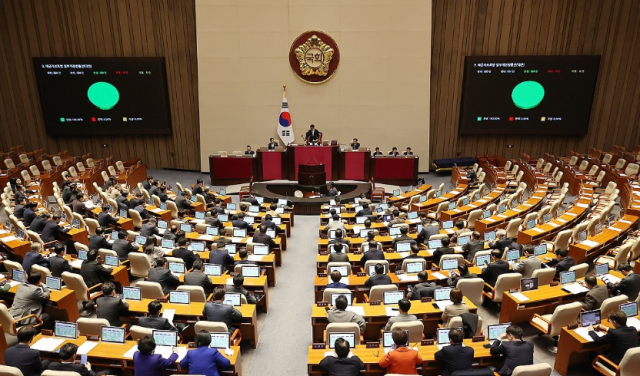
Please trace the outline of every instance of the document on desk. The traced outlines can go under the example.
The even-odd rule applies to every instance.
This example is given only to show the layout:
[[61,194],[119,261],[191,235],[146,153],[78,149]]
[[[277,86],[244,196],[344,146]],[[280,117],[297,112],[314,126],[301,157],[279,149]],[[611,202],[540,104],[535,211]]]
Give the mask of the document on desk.
[[409,256],[410,254],[410,252],[397,252],[397,254],[403,258],[405,258]]
[[563,285],[562,290],[570,293],[575,295],[576,294],[580,294],[589,291],[589,289],[577,283],[570,283],[572,284]]
[[0,235],[2,235],[10,233],[11,232],[5,229],[0,229]]
[[175,309],[164,309],[162,316],[162,318],[166,318],[169,322],[173,323],[173,319],[175,315]]
[[585,245],[589,247],[595,247],[600,245],[600,243],[590,240],[587,239],[580,242],[579,244]]
[[574,217],[578,215],[575,213],[569,212],[565,212],[564,214],[572,216],[574,216]]
[[259,262],[262,261],[263,257],[262,255],[252,255],[248,256],[249,261],[255,262]]
[[398,274],[398,279],[402,282],[407,282],[418,281],[418,277],[417,275],[413,275],[401,274],[399,276]]
[[[133,359],[133,356],[136,351],[138,351],[138,347],[137,344],[133,346],[126,352],[126,353],[121,356],[124,358]],[[158,348],[157,346],[156,349]]]
[[536,227],[535,227],[530,230],[532,230],[537,232],[540,233],[544,232],[544,230]]
[[636,330],[640,331],[640,320],[637,319],[639,318],[633,317],[629,317],[631,318],[627,318],[627,325],[636,328]]
[[589,205],[584,203],[577,203],[576,205],[577,207],[588,208]]
[[622,223],[629,224],[633,223],[632,222],[627,220],[621,219],[617,220]]
[[599,277],[598,278],[604,281],[605,279],[607,283],[608,282],[615,284],[619,283],[622,280],[618,277],[610,274],[606,274]]
[[77,354],[81,355],[86,354],[90,351],[95,347],[97,346],[99,342],[85,341],[82,345],[78,347]]
[[561,218],[556,218],[556,221],[558,221],[562,223],[566,223],[567,221]]
[[77,259],[73,261],[70,264],[72,268],[76,268],[80,269],[82,265],[83,260]]
[[233,285],[233,278],[228,278],[226,282],[226,285],[230,285],[229,286]]
[[3,243],[7,243],[19,239],[15,236],[12,235],[8,236],[1,238],[0,239]]
[[245,238],[237,237],[233,237],[231,239],[233,244],[234,243],[242,243],[244,239]]
[[348,306],[345,311],[349,311],[357,314],[361,316],[364,316],[364,307],[362,306]]
[[623,231],[622,230],[622,229],[614,227],[609,227],[606,229],[613,230],[619,232]]
[[214,237],[210,235],[199,235],[198,240],[212,241]]
[[549,222],[547,223],[555,228],[559,227],[560,225],[553,222]]
[[444,279],[448,279],[446,278],[448,277],[438,272],[432,272],[431,275],[436,278],[440,280]]
[[150,211],[157,214],[163,211],[163,210],[159,208],[157,208],[150,210]]
[[506,218],[506,216],[502,214],[499,214],[495,216],[502,218]]
[[385,307],[386,315],[389,317],[399,316],[399,311],[397,307]]
[[[574,330],[574,332],[584,339],[590,342],[593,342],[593,340],[589,334],[589,328],[588,326],[586,327],[581,327]],[[606,334],[603,332],[599,331],[595,331],[596,334],[600,337],[604,336]]]
[[440,310],[444,311],[444,309],[448,306],[453,304],[453,302],[449,300],[443,300],[441,301],[436,301],[435,303],[438,307]]
[[[160,354],[163,358],[167,359],[172,355],[173,351],[171,346],[156,346],[154,353],[156,354]],[[177,361],[181,360],[185,357],[187,352],[187,348],[185,347],[177,347],[178,358]]]
[[51,338],[42,338],[39,340],[30,347],[34,349],[41,351],[53,352],[54,350],[64,343],[65,339]]
[[511,297],[512,296],[519,301],[522,302],[530,300],[530,299],[521,293],[519,292],[515,292],[517,293],[511,293]]

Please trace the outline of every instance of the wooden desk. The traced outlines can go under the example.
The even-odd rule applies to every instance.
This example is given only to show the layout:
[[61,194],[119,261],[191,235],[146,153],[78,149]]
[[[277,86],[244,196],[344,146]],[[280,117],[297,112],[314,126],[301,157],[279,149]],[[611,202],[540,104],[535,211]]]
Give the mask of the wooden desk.
[[411,198],[417,195],[421,195],[425,193],[431,189],[431,185],[424,184],[417,187],[413,190],[404,192],[397,196],[392,196],[387,199],[388,202],[392,202],[398,207],[403,204],[407,203]]
[[[239,307],[235,307],[242,313],[243,320],[238,326],[241,332],[243,339],[251,343],[257,349],[258,337],[256,311],[256,305],[245,304]],[[175,309],[175,316],[194,317],[199,318],[204,317],[203,313],[205,302],[192,302],[189,304],[179,304],[163,303],[162,313],[166,309]],[[140,301],[126,300],[129,304],[129,311],[137,313],[148,314],[148,304],[154,299],[143,299]]]
[[[268,313],[269,305],[267,278],[264,274],[256,278],[246,277],[244,281],[243,287],[253,293],[264,294],[264,298],[258,301],[257,307],[261,307],[265,313]],[[224,286],[233,284],[230,280],[232,278],[227,272],[221,276],[208,276],[214,285]],[[179,279],[181,283],[184,283],[184,275],[180,275]]]
[[466,193],[468,189],[468,185],[464,184],[460,184],[454,189],[448,193],[444,193],[441,197],[435,198],[430,199],[421,203],[415,203],[410,205],[409,211],[416,211],[428,213],[436,210],[438,205],[443,202],[448,201],[455,201]]
[[[60,291],[54,290],[50,290],[50,297],[45,307],[45,312],[51,315],[51,317],[58,320],[74,322],[80,317],[75,292],[67,288],[64,288]],[[19,285],[14,286],[7,292],[12,300],[16,293]]]
[[[87,354],[88,360],[93,366],[113,368],[114,361],[119,364],[120,369],[133,369],[133,362],[132,358],[125,358],[124,356],[133,346],[137,345],[137,341],[128,340],[123,344],[100,342],[92,349]],[[222,350],[220,354],[230,360],[231,366],[229,370],[222,373],[237,376],[241,376],[241,352],[239,346],[231,346],[234,351],[233,356],[227,356]],[[57,351],[64,345],[68,343],[73,343],[79,346],[88,341],[85,336],[79,336],[76,340],[67,339],[51,352],[41,351],[41,357],[59,361],[59,357]],[[56,338],[54,337],[49,337],[38,334],[32,341],[32,345],[42,338]],[[187,373],[179,368],[179,361],[176,361],[176,369],[181,373]],[[187,344],[180,344],[179,347],[187,347]]]
[[615,243],[619,240],[627,235],[632,229],[636,227],[639,217],[626,214],[615,222],[612,227],[604,228],[601,233],[595,236],[588,236],[587,242],[597,242],[597,245],[585,244],[585,241],[578,243],[571,244],[569,247],[569,255],[575,259],[576,264],[591,261],[597,257],[605,253],[609,246]]
[[15,237],[15,234],[8,232],[0,235],[0,243],[5,250],[9,253],[14,255],[20,263],[24,260],[24,255],[30,251],[31,247],[31,243],[27,240],[21,240],[17,238],[10,241],[2,240],[10,236]]
[[[203,235],[195,232],[191,232],[186,234],[187,239],[192,240],[206,241],[208,244],[216,242],[216,240],[220,238],[220,236],[213,236]],[[275,254],[276,262],[276,266],[282,266],[282,258],[281,239],[277,237],[278,238],[273,239],[277,246],[276,248],[270,248],[270,251]],[[248,241],[252,240],[252,237],[243,238],[241,242],[234,244],[246,245]]]
[[494,215],[488,218],[476,221],[476,225],[474,230],[480,232],[481,235],[487,232],[496,230],[500,228],[506,227],[509,222],[514,219],[519,217],[523,217],[527,214],[538,209],[547,193],[547,185],[538,185],[538,187],[528,200],[524,203],[519,204],[517,208],[509,209],[502,214]]
[[[361,333],[365,340],[377,340],[380,336],[380,330],[387,324],[389,317],[386,312],[386,307],[397,307],[397,305],[386,305],[382,304],[373,306],[368,303],[355,303],[354,306],[362,306],[364,310],[364,315],[362,316],[365,320],[367,325],[364,333]],[[424,323],[424,334],[427,336],[434,334],[439,323],[441,323],[442,310],[434,306],[433,302],[422,302],[419,300],[413,300],[409,314],[416,315],[418,319]],[[312,323],[313,343],[319,343],[323,342],[324,332],[328,323],[325,307],[319,307],[315,303],[312,308]],[[464,300],[469,308],[470,312],[477,313],[477,307],[465,297]]]
[[474,210],[485,208],[493,203],[498,202],[504,193],[506,188],[506,184],[501,184],[496,186],[496,188],[487,195],[483,197],[479,200],[472,202],[468,205],[462,206],[457,208],[453,210],[449,210],[441,212],[440,222],[443,222],[449,220],[454,220],[454,222],[458,219],[467,218],[470,212]]
[[[112,275],[114,279],[114,282],[118,283],[122,286],[129,286],[130,284],[129,275],[127,267],[123,265],[116,267],[112,267]],[[70,263],[78,259],[67,254],[64,258],[71,262]],[[79,271],[81,268],[74,267],[74,271]],[[108,268],[110,266],[104,266]]]

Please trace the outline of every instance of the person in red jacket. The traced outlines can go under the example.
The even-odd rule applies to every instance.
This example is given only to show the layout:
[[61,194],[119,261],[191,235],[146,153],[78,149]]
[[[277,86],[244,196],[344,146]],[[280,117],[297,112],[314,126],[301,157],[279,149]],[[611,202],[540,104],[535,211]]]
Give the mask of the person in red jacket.
[[408,336],[406,332],[399,328],[392,329],[392,338],[395,345],[395,349],[386,354],[380,361],[379,364],[382,368],[385,368],[387,374],[417,375],[418,374],[416,366],[421,365],[423,361],[418,352],[408,347]]

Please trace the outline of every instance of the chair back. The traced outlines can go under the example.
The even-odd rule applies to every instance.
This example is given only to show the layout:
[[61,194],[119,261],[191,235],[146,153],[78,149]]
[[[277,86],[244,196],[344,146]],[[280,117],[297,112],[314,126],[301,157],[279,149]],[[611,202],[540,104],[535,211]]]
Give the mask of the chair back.
[[179,214],[178,215],[178,210],[176,204],[172,201],[166,200],[167,208],[171,213],[172,218],[178,218]]
[[2,365],[0,365],[0,376],[23,376],[23,374],[20,370],[19,368]]
[[141,299],[153,299],[164,298],[164,294],[161,285],[157,282],[143,281],[139,281],[136,285],[136,287],[140,288],[141,294]]
[[32,272],[36,272],[40,274],[41,278],[41,281],[46,281],[46,277],[52,275],[50,270],[47,268],[37,264],[33,264],[32,267]]
[[116,163],[116,167],[119,172],[121,173],[125,173],[126,170],[122,161],[117,161]]
[[612,297],[605,299],[602,303],[600,308],[601,314],[602,319],[608,318],[611,312],[619,309],[620,304],[627,303],[629,300],[627,295],[622,294],[622,295]]
[[475,227],[476,220],[480,219],[482,216],[482,210],[480,209],[475,209],[470,212],[468,217],[467,220],[468,224],[468,228],[472,229],[476,228]]
[[409,330],[409,343],[420,343],[422,339],[424,331],[424,325],[421,321],[417,320],[416,321],[398,322],[392,324],[391,329],[399,328],[403,330]]
[[[457,316],[458,317],[454,317],[450,318],[448,326],[450,328],[462,328],[463,326],[463,321],[461,317]],[[477,325],[476,333],[474,333],[474,336],[478,336],[482,335],[482,323],[483,325],[482,317],[476,314],[478,320]]]
[[389,285],[377,285],[372,287],[369,294],[369,301],[383,301],[384,293],[385,292],[394,291],[398,291],[398,289],[397,285],[391,284]]
[[84,219],[85,221],[86,226],[88,234],[90,235],[94,235],[96,234],[95,230],[99,227],[99,223],[96,219],[90,218],[89,219],[88,217]]
[[146,254],[138,252],[131,252],[128,256],[130,263],[130,271],[132,276],[140,278],[148,278],[148,273],[152,266],[149,259]]
[[109,165],[111,166],[108,166],[108,170],[110,175],[112,176],[116,176],[118,175],[116,170],[114,166],[113,165]]
[[106,183],[109,181],[109,176],[106,171],[103,171],[102,170],[101,175],[105,184]]
[[82,277],[79,274],[67,272],[63,272],[61,276],[63,280],[66,287],[74,291],[76,296],[76,299],[82,301],[88,301],[88,288]]
[[77,320],[79,334],[80,336],[95,335],[101,335],[101,330],[102,326],[110,326],[109,320],[102,318],[88,318],[82,317]]
[[17,262],[8,260],[5,260],[4,263],[3,263],[7,270],[10,276],[11,275],[12,275],[14,269],[24,271],[24,270],[21,264]]
[[326,330],[326,334],[327,346],[329,343],[330,333],[354,333],[354,341],[355,341],[354,345],[360,345],[360,329],[357,323],[350,322],[346,323],[331,323],[327,325]]
[[104,260],[106,259],[106,255],[114,256],[118,256],[117,252],[112,250],[101,248],[98,251],[99,255],[103,261]]
[[422,264],[422,269],[420,270],[426,270],[427,265],[425,260],[424,259],[420,260],[404,259],[400,268],[406,272],[406,264],[409,262],[421,262]]
[[613,181],[612,181],[607,184],[607,185],[604,192],[606,194],[611,194],[617,187],[617,183]]
[[564,230],[560,232],[559,232],[554,241],[553,242],[555,246],[555,249],[568,249],[569,247],[570,240],[572,235],[572,230]]
[[601,218],[603,218],[599,215],[595,215],[589,220],[587,228],[588,233],[591,237],[596,235],[596,225],[600,223],[601,223]]
[[134,209],[130,209],[128,210],[129,216],[132,220],[133,224],[135,228],[141,228],[143,224],[143,221],[140,215],[140,214],[141,213]]
[[137,341],[148,335],[149,336],[151,336],[154,329],[150,328],[142,327],[137,325],[133,325],[130,329],[130,332],[132,340]]
[[450,237],[446,234],[434,234],[429,237],[429,240],[439,240]]
[[628,376],[637,375],[638,369],[640,366],[640,347],[636,347],[627,350],[624,356],[619,365],[620,371],[620,376]]
[[31,165],[29,168],[29,170],[34,177],[37,177],[41,175],[39,170],[37,166],[35,165]]
[[588,168],[589,164],[590,163],[586,160],[583,160],[579,166],[579,171],[584,171]]
[[78,171],[82,173],[84,173],[86,170],[85,166],[81,163],[83,162],[77,162],[76,165]]
[[508,223],[506,230],[506,237],[509,238],[516,238],[519,230],[519,226],[520,226],[522,222],[522,218],[515,218]]
[[611,162],[612,158],[612,154],[606,153],[608,154],[605,154],[602,160],[602,163],[605,164],[609,164]]
[[638,175],[639,167],[639,165],[635,163],[629,163],[626,168],[625,170],[625,174],[628,175]]
[[211,333],[228,333],[228,329],[227,325],[223,322],[207,321],[198,321],[195,323],[194,330],[196,334],[201,330],[205,330]]
[[562,328],[572,324],[576,323],[578,316],[581,310],[581,302],[574,302],[572,303],[564,304],[557,307],[552,315],[550,320],[551,324],[550,333],[547,333],[552,337],[560,334]]
[[464,259],[463,255],[459,254],[448,254],[446,255],[442,255],[442,256],[439,263],[439,268],[442,269],[443,264],[445,260],[452,259],[457,259],[459,264],[464,263]]
[[483,301],[483,295],[484,281],[480,278],[462,278],[458,280],[456,287],[460,289],[465,297],[477,306],[481,305]]
[[522,365],[515,367],[514,372],[513,370],[512,376],[550,376],[552,372],[552,368],[549,364],[545,363],[536,363],[538,364],[526,365]]
[[494,288],[493,299],[491,299],[495,302],[502,302],[504,292],[513,289],[520,289],[520,282],[522,277],[520,273],[506,273],[499,276],[497,280]]
[[11,315],[8,308],[3,304],[0,303],[0,325],[2,325],[4,332],[12,336],[16,336],[17,335],[14,318]]
[[584,278],[589,267],[590,266],[586,263],[583,263],[572,266],[569,270],[570,271],[575,271],[576,277],[576,279]]
[[555,272],[556,272],[554,268],[542,268],[535,270],[532,274],[532,278],[538,278],[538,283],[540,286],[545,285],[549,285],[553,280],[555,276]]
[[203,302],[203,303],[207,301],[204,289],[200,286],[184,285],[182,285],[177,287],[178,292],[179,291],[189,291],[190,295],[190,301],[193,302]]
[[616,169],[620,170],[621,169],[625,166],[626,160],[623,158],[619,158],[615,166],[615,170]]
[[334,294],[351,293],[351,290],[350,290],[346,288],[326,288],[323,292],[323,302],[331,302],[331,295]]
[[446,211],[448,209],[449,203],[445,201],[439,204],[438,205],[435,214],[435,219],[439,220],[442,211]]

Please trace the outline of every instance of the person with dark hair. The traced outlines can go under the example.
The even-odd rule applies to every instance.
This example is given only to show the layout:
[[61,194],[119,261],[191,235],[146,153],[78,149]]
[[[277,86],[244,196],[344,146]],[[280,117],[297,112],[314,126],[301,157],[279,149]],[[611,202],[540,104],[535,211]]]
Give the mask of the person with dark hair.
[[118,231],[118,239],[115,239],[112,246],[112,250],[116,252],[121,262],[128,260],[128,254],[132,252],[137,252],[137,250],[131,243],[128,239],[128,234],[125,230]]
[[349,356],[350,352],[349,342],[342,338],[337,338],[334,344],[335,352],[335,356],[326,356],[320,361],[319,365],[327,371],[329,376],[356,376],[360,375],[360,371],[365,369],[365,364],[356,355]]
[[202,179],[197,179],[196,183],[192,191],[192,194],[195,195],[199,194],[205,196],[204,187],[205,189],[204,184]]
[[121,326],[122,324],[120,317],[126,315],[129,311],[129,305],[127,302],[123,302],[119,297],[115,295],[115,284],[111,281],[107,281],[103,283],[101,289],[104,294],[96,299],[97,311],[97,318],[103,318],[108,320],[111,326]]
[[353,150],[358,150],[360,148],[360,144],[358,139],[357,138],[353,138],[352,142],[351,142],[350,146],[352,149]]
[[343,237],[345,233],[346,232],[341,229],[337,229],[336,231],[335,229],[335,238],[328,241],[328,244],[342,244],[348,247],[350,246],[350,240]]
[[21,220],[23,219],[24,213],[26,209],[27,202],[25,198],[23,197],[16,197],[16,201],[15,199],[16,204],[13,209],[13,213],[15,217]]
[[607,289],[606,285],[599,285],[596,276],[592,274],[590,274],[585,277],[584,282],[580,281],[582,285],[589,289],[582,303],[582,309],[585,311],[589,311],[593,310],[600,309],[602,302],[609,297],[609,293]]
[[[50,290],[46,285],[42,283],[40,273],[36,272],[31,272],[28,276],[25,282],[21,283],[18,287],[10,310],[9,312],[15,321],[31,314],[38,316],[44,323],[43,328],[48,329],[52,328],[53,323],[50,316],[43,312],[43,302],[49,301],[50,295]],[[20,322],[26,324],[32,324],[36,321],[32,318]]]
[[[604,356],[614,364],[619,365],[627,350],[638,346],[638,334],[636,328],[627,325],[627,315],[623,312],[619,310],[614,310],[609,315],[609,320],[613,327],[612,329],[600,324],[593,326],[589,325],[589,335],[593,340],[594,346],[609,344],[610,346],[609,350]],[[598,336],[595,331],[596,329],[606,333],[604,336]]]
[[98,222],[100,226],[104,228],[108,228],[112,226],[116,227],[120,226],[117,219],[116,219],[110,215],[110,206],[106,204],[103,204],[102,209],[102,213],[101,211],[98,215]]
[[328,223],[324,228],[324,230],[328,232],[328,231],[333,230],[339,230],[343,232],[343,233],[346,232],[346,227],[342,221],[341,220],[340,216],[336,213],[331,216],[331,220]]
[[565,249],[557,249],[555,252],[556,256],[556,260],[551,260],[553,261],[549,263],[550,267],[555,265],[556,273],[556,278],[559,278],[560,273],[567,271],[572,267],[575,266],[575,260],[569,255],[569,251]]
[[32,265],[38,265],[43,267],[48,268],[50,264],[49,260],[45,258],[40,254],[41,250],[41,246],[40,243],[34,243],[36,242],[32,243],[31,242],[30,251],[25,254],[23,259],[22,266],[24,270],[27,275],[31,273]]
[[143,316],[138,318],[138,325],[142,327],[161,330],[166,330],[179,331],[176,327],[171,324],[167,318],[161,317],[162,304],[158,300],[154,300],[148,303],[148,316]]
[[409,313],[411,306],[411,301],[405,298],[398,301],[398,309],[399,313],[398,316],[394,316],[390,317],[385,327],[384,331],[389,331],[394,323],[401,322],[409,322],[418,320],[416,316]]
[[397,147],[393,146],[395,147],[392,147],[392,150],[387,154],[390,156],[398,156],[400,155],[398,151]]
[[442,376],[451,376],[456,371],[463,371],[471,369],[474,361],[474,348],[462,345],[464,336],[462,330],[450,330],[448,335],[450,341],[449,346],[445,346],[434,354],[435,360],[445,363],[444,371],[443,371]]
[[154,182],[154,178],[151,176],[149,176],[145,179],[147,180],[143,183],[142,184],[143,188],[148,191],[150,190],[153,182]]
[[534,252],[534,248],[532,244],[528,244],[523,247],[523,255],[525,258],[524,260],[518,263],[513,266],[513,270],[522,274],[523,278],[531,278],[534,271],[539,269],[542,267],[542,263],[541,259],[535,256]]
[[99,255],[98,250],[92,249],[87,254],[87,259],[83,261],[81,265],[80,274],[88,287],[103,283],[109,280],[113,280],[111,268],[106,268],[97,260]]
[[497,280],[500,275],[509,272],[509,265],[507,261],[502,260],[502,256],[503,252],[495,248],[491,253],[491,264],[486,266],[482,272],[480,276],[487,284],[494,287]]
[[447,237],[441,239],[441,247],[437,248],[433,253],[434,258],[433,260],[433,264],[437,266],[440,264],[440,261],[443,255],[451,255],[455,254],[455,252],[454,248],[449,247],[450,243],[450,239]]
[[105,237],[105,231],[103,227],[99,227],[95,229],[95,234],[90,236],[89,241],[89,249],[105,249],[112,250],[112,245]]
[[56,214],[52,216],[52,220],[46,221],[43,230],[42,228],[41,238],[43,242],[47,243],[55,241],[57,237],[66,234],[70,229],[63,230],[59,225],[61,218],[60,214]]
[[[330,252],[328,259],[328,262],[349,262],[349,258],[347,253],[343,252],[343,250],[345,247],[343,244],[339,243],[335,244],[333,244],[333,248],[334,252]],[[331,249],[331,247],[328,248]]]
[[174,225],[170,225],[172,226],[169,229],[169,231],[165,231],[164,236],[163,234],[163,239],[172,240],[174,240],[174,242],[177,238],[177,234],[179,230],[178,226]]
[[417,375],[418,374],[416,366],[422,365],[423,361],[418,352],[407,346],[408,340],[408,336],[405,330],[396,327],[392,332],[392,338],[395,345],[395,349],[389,352],[379,361],[379,365],[383,368],[385,368],[387,374]]
[[253,227],[247,223],[244,219],[244,213],[238,213],[238,214],[232,216],[232,226],[235,228],[244,228],[248,230],[249,230]]
[[225,243],[219,241],[216,245],[216,249],[211,249],[209,252],[209,262],[212,264],[223,265],[223,270],[225,266],[232,265],[234,262],[233,258],[228,252],[225,248]]
[[234,262],[234,268],[238,265],[255,265],[255,262],[251,261],[248,257],[249,255],[247,250],[243,248],[238,251],[238,255],[240,259],[239,261]]
[[453,303],[447,306],[446,306],[442,314],[441,318],[444,324],[444,327],[449,327],[449,323],[451,318],[460,316],[465,313],[469,313],[469,307],[465,304],[464,300],[464,296],[462,290],[458,288],[454,288],[450,293],[450,301]]
[[327,188],[328,194],[327,192],[327,197],[333,197],[338,196],[339,193],[338,190],[333,182],[328,182],[327,184]]
[[393,218],[387,225],[387,227],[392,227],[395,225],[403,225],[403,226],[407,225],[405,219],[401,218],[400,212],[398,208],[393,208],[389,207],[389,210],[393,216]]
[[29,227],[33,221],[36,217],[36,212],[38,204],[37,202],[30,202],[26,207],[23,213],[23,222],[25,226]]
[[186,200],[189,195],[188,191],[183,191],[176,197],[174,201],[176,206],[179,211],[184,211],[190,213],[193,211],[193,207],[191,205],[190,201]]
[[223,223],[218,219],[218,212],[214,210],[211,210],[206,213],[205,220],[205,224],[209,226],[214,227],[219,229],[223,229],[224,227]]
[[470,273],[468,268],[466,264],[462,263],[458,266],[458,272],[453,271],[450,273],[451,275],[447,280],[448,286],[452,287],[456,287],[459,280],[461,279],[474,278],[478,277],[476,273]]
[[233,280],[233,285],[225,285],[226,292],[231,293],[239,293],[245,296],[248,304],[257,304],[257,299],[254,294],[243,287],[244,281],[244,277],[238,274],[233,277],[232,282]]
[[224,300],[226,292],[224,288],[219,286],[214,289],[213,296],[213,301],[205,303],[203,314],[208,321],[224,322],[227,326],[229,333],[232,335],[236,328],[231,325],[242,320],[242,313],[236,309],[233,305],[225,304]]
[[219,353],[217,349],[209,347],[211,343],[211,336],[209,332],[205,330],[202,330],[195,334],[195,341],[196,349],[188,351],[185,357],[180,362],[180,368],[189,368],[189,374],[196,374],[208,376],[219,376],[221,370],[230,366],[230,361]]
[[349,287],[345,284],[341,282],[342,276],[340,272],[341,271],[335,270],[331,272],[330,276],[332,283],[327,284],[326,288],[347,288]]
[[85,205],[84,202],[85,199],[83,194],[79,193],[71,203],[70,205],[74,214],[75,213],[82,215],[80,216],[86,216],[88,210]]
[[269,249],[278,247],[274,240],[272,239],[270,235],[266,234],[267,230],[267,228],[265,225],[261,224],[258,228],[258,232],[253,236],[253,241],[254,245],[256,243],[269,245]]
[[403,153],[404,156],[412,156],[414,155],[412,151],[411,147],[407,147],[405,151]]
[[529,365],[533,364],[534,345],[530,342],[523,340],[523,329],[516,325],[510,325],[502,335],[492,343],[490,350],[491,355],[496,356],[501,355],[505,358],[503,366],[497,373],[502,376],[509,376],[514,371],[516,367],[523,365]]
[[484,250],[484,243],[481,239],[481,234],[477,231],[473,231],[471,236],[471,240],[466,244],[462,246],[463,255],[467,261],[473,262],[476,252]]
[[335,306],[330,309],[327,309],[327,319],[329,323],[348,323],[352,322],[357,324],[359,326],[361,333],[364,333],[366,326],[366,321],[359,315],[353,312],[346,310],[349,304],[346,295],[339,295],[335,300]]
[[78,349],[78,345],[71,343],[66,343],[60,348],[59,353],[60,362],[51,362],[47,368],[49,370],[56,371],[75,372],[83,376],[89,376],[106,375],[110,374],[110,370],[107,370],[99,372],[95,372],[91,369],[91,365],[88,361],[84,364],[75,363],[75,360]]
[[405,225],[401,225],[400,228],[400,235],[397,236],[392,239],[392,245],[396,248],[397,243],[402,242],[408,242],[413,246],[417,246],[417,241],[412,238],[408,235],[409,230],[409,226]]
[[173,250],[172,255],[174,257],[181,258],[185,263],[186,270],[190,270],[193,266],[194,261],[200,259],[199,253],[191,251],[187,249],[188,241],[186,237],[180,237],[178,240],[178,248]]
[[244,153],[245,156],[254,156],[255,153],[252,149],[250,145],[247,145],[246,149]]
[[417,276],[419,283],[415,285],[411,291],[409,292],[408,297],[411,300],[419,300],[422,298],[427,297],[434,298],[434,292],[437,286],[434,282],[428,282],[428,272],[424,270],[419,272]]
[[148,281],[152,282],[156,282],[160,284],[162,288],[165,295],[169,293],[170,290],[180,284],[179,278],[171,273],[171,272],[168,268],[168,263],[164,257],[157,258],[155,267],[149,270]]
[[379,285],[388,285],[392,284],[391,278],[385,272],[385,264],[379,263],[374,266],[375,275],[369,277],[365,282],[365,286],[369,288]]
[[413,261],[425,261],[426,264],[426,259],[423,257],[419,255],[420,250],[417,245],[411,245],[410,254],[404,258]]
[[429,240],[431,236],[439,234],[440,227],[437,221],[433,221],[429,220],[429,223],[423,225],[422,230],[418,234],[416,240],[418,244],[428,244],[428,240]]
[[456,229],[451,239],[451,243],[456,243],[458,238],[461,234],[466,232],[470,232],[470,229],[466,228],[466,221],[462,220],[458,220],[455,224]]
[[29,345],[38,332],[32,325],[26,325],[21,327],[17,331],[17,336],[18,344],[7,349],[4,354],[5,364],[8,366],[17,368],[22,372],[23,376],[39,376],[48,366],[50,362],[49,360],[41,360],[39,350],[31,349]]
[[373,213],[368,203],[364,203],[363,205],[362,203],[362,209],[357,212],[356,215],[357,217],[364,216],[369,216],[373,215]]
[[506,230],[504,229],[500,229],[496,231],[496,241],[489,243],[489,247],[493,249],[498,249],[502,252],[503,252],[505,248],[510,247],[511,244],[513,240],[510,238],[506,237]]
[[[273,218],[279,218],[280,216],[280,212],[279,214],[277,210],[278,206],[276,203],[272,203],[269,205],[269,209],[270,210],[266,211],[264,219],[265,221],[269,220],[270,222],[272,219]],[[270,215],[271,217],[272,218],[267,219],[267,215]]]
[[51,219],[51,214],[47,212],[44,212],[38,216],[32,221],[29,229],[34,232],[41,234],[47,222],[47,221]]
[[380,151],[380,147],[375,147],[374,152],[372,155],[374,157],[378,156],[382,156],[384,154]]
[[56,243],[54,246],[53,253],[54,251],[55,255],[49,258],[50,268],[52,276],[60,278],[63,272],[72,272],[72,268],[69,263],[65,258],[66,252],[66,246]]
[[156,238],[150,235],[142,246],[143,253],[146,255],[149,260],[151,266],[153,266],[158,258],[164,257],[164,253],[163,249],[158,245],[157,247]]
[[385,260],[384,252],[378,248],[378,243],[372,240],[367,242],[368,248],[366,252],[362,256],[361,260],[361,264],[364,269],[367,261],[378,260],[380,261]]
[[622,294],[627,295],[630,302],[636,300],[640,291],[640,275],[633,272],[633,267],[627,263],[617,267],[624,276],[625,277],[616,284],[610,283],[612,282],[607,283],[607,287],[611,290],[612,295],[618,295]]
[[177,348],[174,347],[172,353],[167,360],[159,354],[154,354],[156,343],[152,336],[146,335],[138,343],[138,351],[135,352],[133,356],[134,370],[136,376],[163,376],[163,370],[174,365],[178,358]]
[[203,263],[202,259],[198,258],[193,262],[192,271],[185,274],[184,277],[184,285],[199,286],[206,290],[213,288],[213,284],[210,279],[207,275],[203,273]]
[[154,235],[159,235],[159,230],[157,227],[157,220],[153,217],[143,224],[141,228],[140,233],[141,236],[150,237]]

